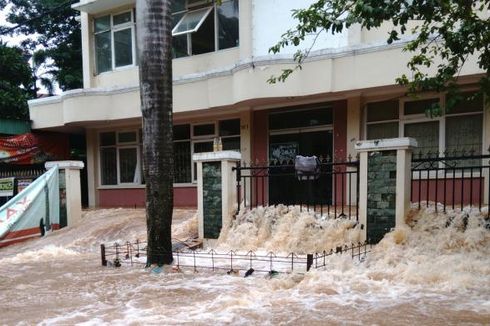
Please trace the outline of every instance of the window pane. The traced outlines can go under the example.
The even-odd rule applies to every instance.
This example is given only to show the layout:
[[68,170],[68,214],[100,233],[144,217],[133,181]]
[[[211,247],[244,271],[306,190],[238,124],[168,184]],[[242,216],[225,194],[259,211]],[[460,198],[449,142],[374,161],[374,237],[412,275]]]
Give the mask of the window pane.
[[464,93],[460,95],[463,97],[463,100],[459,101],[452,107],[447,109],[447,114],[462,113],[475,112],[479,112],[483,111],[483,96],[480,94],[474,98],[472,99],[468,99],[466,98],[472,95],[471,93]]
[[96,63],[96,67],[98,74],[112,69],[112,61],[111,38],[111,31],[100,33],[95,35],[95,41]]
[[106,31],[110,30],[110,17],[109,15],[94,19],[94,29],[95,33]]
[[222,138],[222,144],[223,150],[231,150],[240,151],[240,137],[231,137],[229,138]]
[[213,124],[205,124],[201,125],[194,125],[193,128],[193,136],[207,136],[207,135],[211,136],[215,134],[215,125]]
[[133,63],[132,54],[132,33],[131,28],[115,32],[114,31],[114,36],[115,62],[115,66],[117,67],[129,65]]
[[433,121],[429,122],[417,123],[409,124],[405,124],[404,137],[411,137],[417,139],[418,146],[415,150],[415,153],[420,153],[425,154],[430,153],[434,154],[439,152],[439,121]]
[[427,110],[431,109],[431,108],[434,104],[439,103],[439,99],[430,99],[426,100],[415,101],[405,102],[404,105],[404,115],[421,114],[425,114]]
[[399,126],[398,122],[389,122],[391,123],[387,123],[373,124],[367,125],[367,139],[369,140],[376,139],[397,138],[399,133]]
[[240,135],[240,119],[233,119],[231,120],[224,120],[219,122],[219,135],[222,136]]
[[199,25],[208,17],[213,15],[209,15],[211,7],[201,9],[189,12],[180,20],[172,31],[172,35],[184,34],[186,33],[195,32]]
[[174,172],[174,183],[187,183],[191,182],[191,153],[190,142],[174,142],[174,157],[175,161]]
[[211,152],[213,151],[213,141],[209,141],[211,142],[204,142],[194,143],[194,153]]
[[455,151],[460,154],[463,151],[470,154],[472,150],[477,155],[481,155],[482,150],[483,118],[481,114],[476,115],[447,117],[446,120],[446,149],[450,154]]
[[140,183],[136,180],[137,168],[137,148],[120,148],[119,151],[119,155],[120,183]]
[[391,101],[387,101],[371,103],[367,104],[367,121],[369,122],[391,120],[397,120],[399,117],[399,103],[396,99]]
[[187,34],[183,34],[185,35],[173,36],[172,40],[173,54],[172,52],[173,58],[179,58],[188,56],[188,51]]
[[106,146],[115,145],[116,143],[115,132],[103,132],[105,133],[101,133],[99,137],[100,137],[100,145],[102,146]]
[[177,125],[173,126],[173,132],[174,140],[185,140],[190,139],[190,126],[189,124],[185,124],[183,125]]
[[172,13],[173,13],[185,10],[186,9],[185,4],[186,1],[184,0],[175,0],[173,1],[172,2]]
[[136,132],[121,132],[119,133],[118,134],[118,142],[121,143],[129,143],[136,142]]
[[320,109],[303,110],[299,110],[286,112],[282,113],[272,114],[269,117],[269,125],[271,130],[294,128],[307,127],[319,126],[324,125],[329,125],[333,123],[333,116],[331,108],[318,108]]
[[118,25],[126,23],[131,22],[131,12],[128,12],[113,16],[113,23],[114,25]]
[[228,2],[224,2],[222,5],[218,7],[218,27],[219,49],[225,49],[235,47],[239,45],[239,9],[238,0],[233,0]]
[[191,34],[192,44],[192,54],[194,55],[212,52],[215,51],[215,31],[214,16],[214,12],[210,12],[212,13],[206,18],[204,22],[199,29],[195,32]]
[[101,181],[102,185],[117,185],[117,167],[116,148],[101,148]]

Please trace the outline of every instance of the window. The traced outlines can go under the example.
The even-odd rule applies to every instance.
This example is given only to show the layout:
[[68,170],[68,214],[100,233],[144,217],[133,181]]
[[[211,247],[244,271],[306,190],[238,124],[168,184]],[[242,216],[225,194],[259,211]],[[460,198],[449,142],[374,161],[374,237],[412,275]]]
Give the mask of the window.
[[101,185],[136,184],[142,184],[141,155],[141,142],[137,138],[141,139],[136,131],[125,131],[121,132],[103,132],[99,134],[100,156]]
[[207,0],[196,1],[196,0],[177,0],[173,2],[173,51],[176,58],[205,53],[235,47],[239,45],[239,23],[238,0],[223,0],[220,6],[214,3],[210,4],[211,1]]
[[134,22],[134,11],[128,11],[114,15],[108,15],[100,17],[94,19],[94,35],[96,72],[100,73],[112,70],[116,68],[134,64],[135,51],[134,41],[135,37]]
[[178,125],[174,126],[174,145],[175,167],[175,183],[189,183],[197,180],[197,165],[192,163],[192,154],[195,153],[209,152],[213,151],[214,139],[219,136],[222,142],[223,150],[233,150],[240,151],[240,119],[232,119],[228,120],[222,120],[215,123],[207,123]]
[[366,139],[394,138],[403,136],[417,138],[418,146],[416,153],[422,154],[442,152],[444,151],[461,153],[462,152],[480,154],[482,150],[483,126],[483,98],[479,96],[474,96],[470,93],[463,93],[462,100],[457,103],[441,117],[433,118],[428,118],[425,113],[435,104],[442,102],[442,106],[446,101],[442,98],[436,98],[412,101],[397,100],[369,103],[366,107]]

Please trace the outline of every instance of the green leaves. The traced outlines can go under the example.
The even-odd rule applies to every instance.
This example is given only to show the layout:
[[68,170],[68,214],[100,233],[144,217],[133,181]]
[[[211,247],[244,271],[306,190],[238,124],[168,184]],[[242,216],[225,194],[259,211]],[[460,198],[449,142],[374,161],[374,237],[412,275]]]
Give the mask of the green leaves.
[[[406,43],[404,50],[414,54],[407,64],[412,73],[409,79],[405,74],[396,79],[397,83],[407,87],[409,93],[428,91],[448,92],[450,95],[457,94],[457,82],[461,69],[470,56],[475,56],[479,66],[484,72],[480,79],[480,91],[490,97],[490,20],[487,15],[490,10],[490,0],[478,1],[456,0],[394,0],[390,1],[378,0],[318,0],[306,8],[293,11],[293,17],[298,21],[298,25],[284,34],[279,42],[269,49],[271,53],[278,53],[288,45],[299,46],[305,40],[305,36],[314,33],[318,35],[323,31],[334,34],[342,32],[344,28],[356,23],[369,30],[380,27],[382,23],[387,22],[393,25],[386,40],[388,44],[402,40],[408,29],[413,33],[413,37],[405,39]],[[299,69],[309,53],[305,53],[301,56],[295,56],[296,68],[284,70],[279,77],[270,77],[269,82],[285,81],[295,70]],[[436,74],[429,74],[427,70],[437,62]],[[420,24],[413,27],[415,21]]]

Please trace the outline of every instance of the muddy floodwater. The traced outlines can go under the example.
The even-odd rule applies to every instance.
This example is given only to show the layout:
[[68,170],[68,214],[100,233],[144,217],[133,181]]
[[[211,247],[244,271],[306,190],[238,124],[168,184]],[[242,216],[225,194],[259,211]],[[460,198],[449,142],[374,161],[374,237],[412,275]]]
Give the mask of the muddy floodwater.
[[[248,278],[204,271],[185,270],[181,273],[169,272],[155,273],[141,267],[123,265],[119,269],[100,266],[99,244],[146,238],[144,210],[122,209],[84,211],[83,223],[79,226],[54,232],[43,238],[0,249],[0,325],[73,325],[128,325],[173,325],[178,324],[201,325],[231,324],[238,325],[336,325],[490,325],[490,233],[480,212],[437,214],[429,209],[413,213],[407,222],[411,226],[390,232],[362,262],[340,255],[330,257],[326,268],[302,274],[284,274],[268,280],[264,274],[254,274]],[[297,211],[293,207],[263,208],[241,215],[224,232],[216,245],[217,250],[228,248],[276,250],[288,252],[292,247],[305,252],[347,241],[355,241],[358,237],[357,225],[349,221],[332,220]],[[197,233],[197,224],[194,210],[175,210],[173,229],[174,238],[184,239]]]

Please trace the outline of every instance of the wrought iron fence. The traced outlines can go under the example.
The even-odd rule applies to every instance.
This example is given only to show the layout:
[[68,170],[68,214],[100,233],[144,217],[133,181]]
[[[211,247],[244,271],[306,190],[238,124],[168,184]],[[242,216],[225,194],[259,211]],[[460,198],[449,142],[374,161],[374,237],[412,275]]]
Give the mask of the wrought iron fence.
[[24,165],[15,165],[2,163],[0,166],[0,178],[8,177],[27,178],[36,178],[40,176],[46,172],[44,165],[40,164]]
[[241,208],[250,209],[260,206],[265,206],[281,204],[288,205],[299,205],[301,209],[312,210],[321,214],[331,215],[338,217],[357,218],[358,214],[359,190],[359,162],[349,157],[347,161],[333,162],[328,159],[320,159],[319,172],[306,180],[297,174],[293,161],[285,162],[254,163],[250,164],[240,163],[232,169],[236,172],[237,202],[239,212]]
[[[436,211],[440,209],[446,212],[447,208],[463,210],[465,206],[471,209],[476,208],[481,211],[483,207],[488,206],[490,199],[490,154],[484,155],[475,155],[474,152],[460,152],[430,153],[424,155],[420,154],[415,154],[412,159],[411,188],[411,202],[417,204],[419,210],[424,202],[427,207],[434,206]],[[488,215],[490,218],[490,211]]]
[[[319,269],[327,266],[329,256],[347,254],[353,259],[363,260],[371,250],[371,246],[366,242],[362,243],[340,246],[330,250],[319,253],[305,254],[297,254],[293,252],[286,254],[280,254],[272,252],[246,251],[239,251],[231,250],[227,252],[219,252],[213,249],[206,251],[191,250],[187,248],[173,251],[174,261],[173,268],[178,271],[184,268],[190,269],[196,272],[200,270],[225,271],[229,274],[239,274],[239,271],[245,271],[245,277],[254,272],[272,274],[285,273],[302,273],[310,271],[312,268]],[[146,265],[146,242],[135,241],[122,244],[116,243],[110,246],[101,245],[101,262],[103,266],[121,267],[123,265]]]

